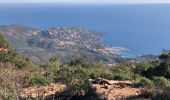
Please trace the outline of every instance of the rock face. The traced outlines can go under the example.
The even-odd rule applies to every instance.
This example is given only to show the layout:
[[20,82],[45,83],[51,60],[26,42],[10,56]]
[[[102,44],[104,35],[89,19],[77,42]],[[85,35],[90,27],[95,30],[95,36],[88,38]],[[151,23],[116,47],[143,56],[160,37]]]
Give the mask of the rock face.
[[121,58],[118,53],[119,51],[123,49],[116,48],[116,49],[107,47],[102,43],[101,38],[103,34],[98,32],[91,31],[80,27],[59,27],[51,28],[47,30],[42,30],[25,26],[16,24],[12,24],[14,25],[6,25],[0,26],[0,32],[2,32],[7,41],[11,44],[11,46],[17,50],[19,52],[25,54],[25,55],[30,57],[34,63],[40,64],[44,63],[51,57],[56,55],[63,59],[61,60],[66,62],[70,60],[74,53],[75,54],[81,55],[85,56],[91,60],[104,61],[110,63],[114,63],[115,61],[114,57],[118,60],[122,59]]

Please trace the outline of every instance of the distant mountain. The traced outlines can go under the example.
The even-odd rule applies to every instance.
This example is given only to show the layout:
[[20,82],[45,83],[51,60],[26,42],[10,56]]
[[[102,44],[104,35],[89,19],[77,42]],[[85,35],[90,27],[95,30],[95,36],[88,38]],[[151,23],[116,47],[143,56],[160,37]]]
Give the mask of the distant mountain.
[[149,54],[151,55],[144,55],[140,56],[135,59],[137,62],[150,62],[155,61],[159,59],[159,56],[157,55],[153,55]]
[[46,30],[42,30],[25,26],[17,24],[12,24],[14,25],[0,25],[0,32],[4,35],[5,39],[9,42],[11,46],[17,50],[19,52],[30,57],[34,63],[38,64],[42,64],[46,62],[50,57],[54,56],[58,56],[63,60],[61,61],[67,62],[71,59],[74,54],[86,56],[87,58],[91,60],[102,61],[109,63],[113,63],[122,60],[118,53],[121,50],[106,47],[105,44],[102,43],[101,38],[103,34],[98,32],[91,31],[80,27],[58,27],[50,28]]
[[29,27],[17,24],[14,24],[10,25],[0,25],[0,31],[8,42],[9,42],[12,47],[17,48],[22,48],[27,47],[27,43],[26,42],[27,38],[33,35],[38,34],[39,30],[34,28]]

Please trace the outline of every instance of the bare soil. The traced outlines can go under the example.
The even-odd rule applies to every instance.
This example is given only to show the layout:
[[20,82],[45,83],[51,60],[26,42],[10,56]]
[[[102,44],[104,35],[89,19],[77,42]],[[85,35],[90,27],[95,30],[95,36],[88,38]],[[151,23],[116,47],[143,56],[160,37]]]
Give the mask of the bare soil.
[[[143,88],[138,87],[134,87],[131,81],[122,81],[108,80],[104,79],[110,84],[94,84],[92,85],[96,88],[96,92],[102,97],[102,95],[106,95],[104,96],[107,97],[108,100],[150,100],[137,96],[142,93]],[[41,96],[45,97],[53,95],[57,92],[59,92],[66,88],[66,85],[62,84],[53,84],[53,83],[47,86],[41,86],[39,87],[35,86],[29,87],[24,89],[20,96],[21,96],[21,98],[31,97],[34,98]]]

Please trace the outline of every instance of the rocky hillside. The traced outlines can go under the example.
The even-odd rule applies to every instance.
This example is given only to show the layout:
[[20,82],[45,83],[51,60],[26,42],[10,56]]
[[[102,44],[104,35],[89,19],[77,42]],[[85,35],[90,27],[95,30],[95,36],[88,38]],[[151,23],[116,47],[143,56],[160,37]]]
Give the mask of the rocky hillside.
[[58,56],[63,60],[61,61],[67,62],[72,58],[73,54],[86,56],[87,58],[91,60],[102,61],[110,63],[113,63],[122,59],[119,55],[119,52],[124,49],[118,48],[109,48],[104,45],[101,40],[102,34],[103,33],[96,32],[81,28],[82,27],[58,27],[50,28],[46,30],[42,30],[25,26],[16,24],[12,24],[14,25],[1,25],[0,28],[0,32],[2,32],[7,41],[11,44],[11,46],[17,50],[17,51],[26,55],[30,57],[34,63],[39,64],[45,63],[51,56]]

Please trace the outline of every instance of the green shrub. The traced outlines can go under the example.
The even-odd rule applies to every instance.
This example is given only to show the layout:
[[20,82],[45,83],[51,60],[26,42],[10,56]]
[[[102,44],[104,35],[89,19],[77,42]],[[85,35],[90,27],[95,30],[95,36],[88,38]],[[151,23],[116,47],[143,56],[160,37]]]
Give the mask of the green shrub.
[[139,97],[150,98],[153,96],[153,92],[151,91],[146,91],[148,90],[144,91],[143,91],[138,95]]
[[44,70],[45,72],[50,73],[51,73],[51,74],[60,69],[61,63],[60,65],[60,61],[58,57],[53,57],[51,58],[50,58],[48,63],[46,64],[41,66]]
[[105,64],[99,63],[94,63],[96,64],[92,64],[92,66],[88,68],[85,68],[85,70],[87,70],[89,75],[91,78],[95,78],[100,77],[108,79],[112,79],[113,77],[111,69],[106,66]]
[[7,52],[2,52],[4,51],[0,52],[0,61],[5,62],[12,62],[14,59],[14,57],[11,53]]
[[49,78],[45,76],[43,76],[45,75],[41,73],[43,72],[37,71],[33,72],[31,72],[27,73],[26,77],[29,84],[32,85],[45,85],[49,83]]
[[0,32],[0,48],[5,48],[5,49],[9,48],[9,45],[6,41],[1,34]]
[[91,85],[91,84],[88,80],[89,78],[87,70],[86,70],[80,66],[69,66],[71,67],[67,67],[62,69],[58,71],[57,71],[55,79],[56,82],[61,82],[67,85],[67,88],[65,90],[55,94],[55,95],[57,100],[59,95],[63,95],[66,94],[72,97],[71,98],[71,99],[76,100],[87,100],[91,98],[96,98],[97,96],[97,94],[95,90]]
[[114,73],[113,79],[116,80],[132,80],[132,77],[131,76],[127,74],[127,75],[123,73],[116,73],[115,75]]
[[73,55],[72,59],[69,64],[71,66],[81,66],[85,68],[90,67],[92,66],[92,62],[90,61],[88,61],[90,60],[85,57],[87,56],[79,55],[75,55],[77,54]]
[[10,91],[12,90],[6,87],[0,86],[0,100],[2,98],[4,100],[15,100],[17,98],[17,94],[13,91]]
[[4,62],[8,60],[10,59],[7,59],[6,54],[5,52],[4,52],[0,52],[0,61]]
[[28,62],[27,62],[23,60],[24,61],[20,60],[22,61],[16,61],[14,62],[16,67],[20,69],[24,68],[25,67],[29,66]]
[[153,68],[153,65],[148,63],[138,63],[140,64],[136,64],[136,66],[134,70],[135,73],[138,74],[142,75],[142,72],[145,71],[150,68]]
[[60,70],[56,72],[55,79],[56,83],[57,82],[69,83],[70,85],[75,83],[75,84],[78,83],[84,82],[84,80],[88,80],[89,78],[88,73],[85,69],[80,66],[78,67],[79,66],[75,67],[67,67]]
[[135,80],[134,84],[137,86],[150,87],[154,87],[154,85],[153,81],[144,77],[139,77],[139,78]]
[[156,95],[152,97],[152,100],[170,100],[170,91],[164,91],[166,92],[156,94]]
[[114,80],[133,80],[134,76],[134,72],[129,68],[126,66],[121,66],[123,65],[119,66],[114,68],[112,68],[112,76]]
[[148,70],[143,72],[143,75],[149,78],[155,77],[158,76],[163,76],[169,79],[170,79],[170,65],[169,64],[165,62],[161,62],[160,65],[153,68],[149,68]]
[[163,53],[158,57],[161,59],[166,59],[170,57],[168,53]]
[[162,89],[170,89],[170,81],[164,77],[154,77],[154,79],[153,80],[156,87]]

